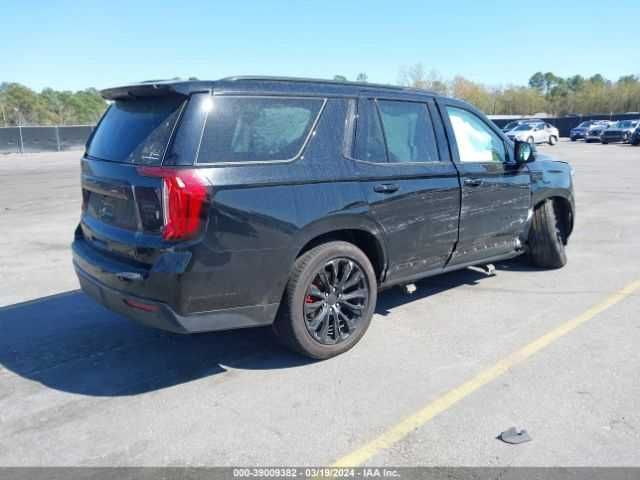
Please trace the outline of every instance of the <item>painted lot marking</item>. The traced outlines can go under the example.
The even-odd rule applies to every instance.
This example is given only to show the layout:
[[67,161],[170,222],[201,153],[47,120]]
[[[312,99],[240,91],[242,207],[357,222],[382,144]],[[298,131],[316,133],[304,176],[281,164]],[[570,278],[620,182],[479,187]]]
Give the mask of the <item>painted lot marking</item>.
[[392,446],[403,439],[408,435],[480,388],[504,374],[536,353],[572,331],[583,324],[640,289],[640,279],[629,284],[579,315],[555,328],[499,361],[492,366],[482,371],[471,379],[447,392],[361,447],[337,460],[334,465],[338,467],[353,467],[362,465],[378,453]]

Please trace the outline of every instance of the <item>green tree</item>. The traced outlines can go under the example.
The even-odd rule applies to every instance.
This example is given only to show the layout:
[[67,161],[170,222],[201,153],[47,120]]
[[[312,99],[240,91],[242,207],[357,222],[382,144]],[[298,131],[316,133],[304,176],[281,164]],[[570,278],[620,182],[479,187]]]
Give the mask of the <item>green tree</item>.
[[97,122],[107,106],[106,102],[94,88],[76,92],[66,91],[57,91],[48,87],[38,93],[18,83],[1,83],[0,88],[0,114],[3,125],[93,124]]
[[0,88],[2,92],[4,114],[8,125],[23,125],[36,124],[47,121],[47,112],[42,103],[37,93],[28,88],[16,83],[4,83]]
[[348,81],[346,76],[340,75],[334,75],[333,80],[335,81],[339,81],[344,82]]
[[620,84],[625,84],[625,85],[638,83],[639,82],[639,78],[637,76],[633,75],[626,75],[621,77],[620,77],[617,83]]
[[529,87],[539,91],[543,92],[545,88],[545,77],[543,73],[541,72],[537,72],[531,76],[528,83],[529,83]]
[[583,88],[585,83],[585,78],[580,75],[575,75],[573,76],[568,78],[566,82],[567,86],[571,91],[576,92]]

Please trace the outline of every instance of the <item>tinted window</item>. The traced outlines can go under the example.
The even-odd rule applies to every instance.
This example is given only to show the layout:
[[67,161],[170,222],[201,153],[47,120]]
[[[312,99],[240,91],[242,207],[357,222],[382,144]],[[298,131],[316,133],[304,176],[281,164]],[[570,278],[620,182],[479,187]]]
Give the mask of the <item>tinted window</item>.
[[386,153],[384,139],[380,125],[379,119],[374,102],[370,100],[361,103],[361,108],[358,115],[358,119],[356,127],[356,137],[353,157],[358,159],[375,162],[386,162]]
[[284,160],[293,159],[298,155],[323,104],[323,99],[304,98],[251,97],[214,96],[208,115],[197,161],[201,163],[228,162],[246,162]]
[[159,164],[162,159],[181,106],[186,98],[177,96],[155,97],[143,98],[132,100],[119,100],[113,103],[105,114],[93,136],[87,151],[88,155],[101,159],[118,162],[149,164]]
[[478,117],[474,114],[462,109],[451,107],[447,107],[448,114],[453,128],[461,162],[504,162],[506,158],[505,148],[502,139],[496,134]]
[[389,162],[426,162],[439,160],[436,147],[433,127],[426,104],[398,101],[378,101],[387,145]]

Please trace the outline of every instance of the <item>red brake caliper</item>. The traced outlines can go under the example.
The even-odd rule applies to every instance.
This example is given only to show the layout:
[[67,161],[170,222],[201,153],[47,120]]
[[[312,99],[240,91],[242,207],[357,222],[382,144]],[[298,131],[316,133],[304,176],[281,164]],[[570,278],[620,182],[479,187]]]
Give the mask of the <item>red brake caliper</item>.
[[[309,304],[310,303],[314,303],[314,301],[311,295],[307,295],[305,298],[305,303]],[[317,287],[317,285],[315,283],[311,284]]]

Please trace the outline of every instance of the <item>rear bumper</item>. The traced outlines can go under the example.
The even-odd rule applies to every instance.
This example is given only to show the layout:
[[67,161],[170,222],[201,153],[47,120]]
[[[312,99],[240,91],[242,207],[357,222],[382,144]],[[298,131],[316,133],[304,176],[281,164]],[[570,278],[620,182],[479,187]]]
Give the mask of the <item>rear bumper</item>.
[[[74,265],[82,290],[99,303],[111,310],[139,323],[151,327],[178,333],[191,333],[234,329],[261,326],[271,324],[279,305],[277,304],[237,307],[186,315],[180,315],[165,303],[135,296],[123,291],[108,287],[81,269],[74,260]],[[142,304],[146,307],[143,309],[132,306]]]
[[[213,302],[207,302],[211,307],[195,311],[188,309],[194,286],[198,285],[200,278],[187,270],[191,256],[190,252],[167,252],[161,255],[151,267],[109,255],[93,247],[79,235],[77,235],[72,245],[73,263],[82,291],[109,309],[144,325],[178,333],[190,333],[251,327],[272,324],[279,304],[242,305],[217,305]],[[213,296],[219,287],[210,283]]]

